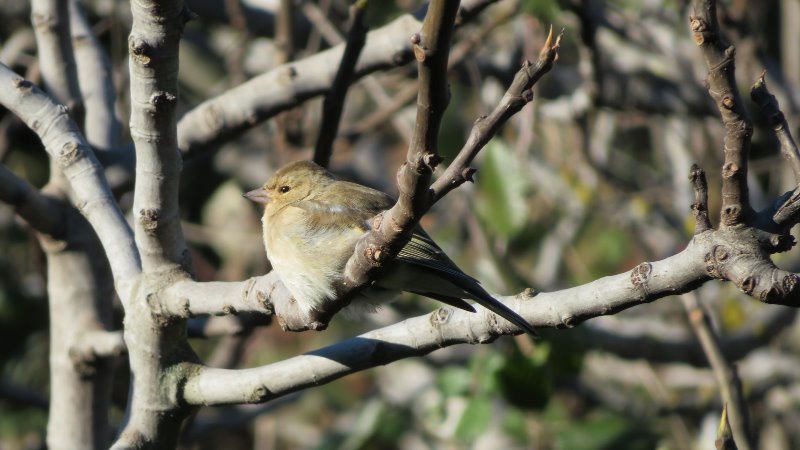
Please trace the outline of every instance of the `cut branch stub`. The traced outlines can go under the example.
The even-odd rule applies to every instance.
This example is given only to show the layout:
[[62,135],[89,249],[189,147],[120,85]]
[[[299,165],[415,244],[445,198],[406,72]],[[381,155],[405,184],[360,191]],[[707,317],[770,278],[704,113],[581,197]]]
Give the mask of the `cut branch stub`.
[[695,234],[700,234],[712,228],[708,215],[708,188],[704,170],[694,163],[691,168],[689,178],[691,181],[695,195],[695,200],[692,206],[692,212],[695,219]]

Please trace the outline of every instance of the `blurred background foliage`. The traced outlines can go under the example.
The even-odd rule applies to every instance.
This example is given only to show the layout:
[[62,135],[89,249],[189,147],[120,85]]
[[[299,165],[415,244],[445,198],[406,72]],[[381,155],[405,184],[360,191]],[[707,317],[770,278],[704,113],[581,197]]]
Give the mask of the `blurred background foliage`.
[[[449,194],[423,220],[423,224],[459,265],[495,292],[513,294],[529,286],[539,291],[566,288],[674,254],[691,238],[689,167],[695,161],[708,171],[712,221],[718,216],[722,126],[702,84],[706,71],[686,25],[691,9],[682,0],[501,0],[458,29],[453,46],[470,48],[451,70],[451,103],[442,126],[441,145],[446,164],[460,149],[474,120],[494,107],[522,61],[536,58],[550,24],[566,31],[556,68],[537,85],[534,102],[512,119],[476,160],[476,181]],[[718,391],[679,301],[667,299],[565,330],[542,330],[543,341],[506,337],[488,346],[460,346],[354,375],[265,405],[202,409],[188,424],[180,447],[189,449],[288,448],[331,449],[427,448],[660,449],[710,448],[721,407]],[[284,163],[310,157],[320,120],[321,101],[318,97],[257,126],[238,138],[186,161],[181,191],[184,230],[200,280],[240,280],[269,271],[260,240],[259,211],[240,197]],[[301,59],[331,45],[311,13],[344,34],[347,27],[347,0],[294,1],[293,49],[288,55],[274,43],[276,1],[186,0],[199,17],[187,25],[181,47],[180,114],[275,66],[282,58]],[[33,235],[8,206],[0,205],[0,449],[41,448],[46,425],[48,332],[44,258]],[[793,310],[762,306],[727,285],[711,283],[698,291],[742,376],[756,441],[763,450],[800,448],[800,329]],[[384,97],[360,81],[350,88],[331,167],[343,177],[393,192],[395,172],[405,154],[414,115],[415,66],[409,65],[373,75]],[[744,92],[763,70],[797,136],[800,84],[799,20],[796,1],[729,0],[720,2],[720,18],[728,36],[737,46],[738,83]],[[432,301],[407,296],[366,319],[339,317],[325,333],[288,334],[275,326],[248,328],[239,335],[194,340],[195,348],[209,363],[236,369],[274,362],[437,307]],[[86,0],[89,17],[114,66],[122,123],[128,122],[126,41],[131,19],[127,1]],[[794,185],[763,116],[750,109],[756,125],[749,183],[757,208]],[[28,2],[0,1],[0,60],[28,78],[39,82]],[[38,187],[48,179],[47,159],[36,137],[4,109],[0,114],[0,161]],[[422,1],[370,2],[367,22],[375,30],[400,15],[417,10]],[[118,362],[114,418],[120,420],[126,398],[127,368],[124,359]],[[782,267],[798,271],[797,251],[777,256]],[[131,207],[130,186],[119,188],[121,205]],[[406,98],[398,109],[391,103]]]

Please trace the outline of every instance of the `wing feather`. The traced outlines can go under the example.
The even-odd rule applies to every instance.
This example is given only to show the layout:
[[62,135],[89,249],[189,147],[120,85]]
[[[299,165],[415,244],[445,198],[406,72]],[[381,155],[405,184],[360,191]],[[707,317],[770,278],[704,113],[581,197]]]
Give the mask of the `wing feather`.
[[[533,336],[537,336],[535,329],[525,320],[507,306],[493,297],[482,287],[478,281],[460,270],[422,229],[418,227],[409,242],[400,252],[397,258],[400,261],[419,266],[429,269],[464,291],[466,295],[493,312],[508,320]],[[464,309],[462,305],[454,303],[452,295],[433,292],[418,292],[421,294]]]

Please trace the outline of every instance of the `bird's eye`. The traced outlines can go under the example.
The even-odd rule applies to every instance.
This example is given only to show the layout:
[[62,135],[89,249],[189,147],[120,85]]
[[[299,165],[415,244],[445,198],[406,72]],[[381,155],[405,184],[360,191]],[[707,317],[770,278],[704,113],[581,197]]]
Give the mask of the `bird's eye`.
[[280,187],[279,190],[280,193],[285,193],[289,191],[290,191],[291,187],[285,185]]

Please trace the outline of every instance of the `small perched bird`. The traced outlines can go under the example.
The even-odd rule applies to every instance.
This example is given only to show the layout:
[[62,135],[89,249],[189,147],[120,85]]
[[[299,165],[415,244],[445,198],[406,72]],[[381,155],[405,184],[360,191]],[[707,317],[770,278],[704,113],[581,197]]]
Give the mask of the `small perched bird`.
[[[353,253],[357,240],[370,229],[369,223],[374,216],[392,206],[395,202],[387,194],[358,184],[338,180],[325,169],[310,161],[299,161],[287,165],[275,172],[264,186],[244,194],[248,199],[265,205],[263,217],[263,237],[268,258],[284,284],[298,303],[306,309],[325,309],[320,306],[336,297],[335,286],[342,278],[346,263]],[[531,325],[512,310],[485,291],[477,280],[467,275],[454,264],[420,226],[416,226],[411,238],[376,283],[360,293],[353,302],[365,302],[374,309],[374,305],[393,297],[402,290],[429,297],[471,312],[476,310],[464,298],[472,299],[534,336],[536,332]]]

